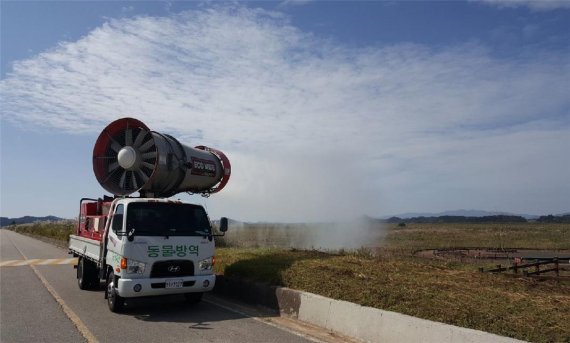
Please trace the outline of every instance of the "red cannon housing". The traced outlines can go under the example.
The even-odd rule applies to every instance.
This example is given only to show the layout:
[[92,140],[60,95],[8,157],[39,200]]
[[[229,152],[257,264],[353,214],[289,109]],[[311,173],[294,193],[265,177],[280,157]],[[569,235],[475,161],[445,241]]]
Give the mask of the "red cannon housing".
[[93,152],[93,169],[96,177],[103,188],[115,195],[121,196],[128,195],[137,191],[144,197],[168,197],[181,192],[208,194],[219,192],[227,183],[231,174],[231,165],[225,154],[218,150],[201,145],[193,148],[182,144],[172,136],[152,131],[142,122],[133,118],[122,118],[111,123],[102,131],[97,140]]

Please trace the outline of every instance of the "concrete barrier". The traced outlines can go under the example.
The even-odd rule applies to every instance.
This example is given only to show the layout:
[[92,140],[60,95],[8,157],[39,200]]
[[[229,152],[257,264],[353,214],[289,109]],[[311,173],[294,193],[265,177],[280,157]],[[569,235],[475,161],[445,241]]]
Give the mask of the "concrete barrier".
[[[300,297],[300,303],[297,312],[286,313],[285,311],[290,311],[290,307],[282,309],[285,313],[302,321],[308,322],[336,332],[368,342],[431,342],[435,343],[452,342],[486,343],[491,342],[522,342],[514,339],[485,332],[431,321],[397,313],[364,306],[344,301],[336,300],[309,293],[286,289],[281,289],[279,293],[286,297]],[[278,295],[278,301],[282,300]]]
[[214,291],[219,294],[229,295],[251,303],[260,304],[280,311],[280,313],[365,342],[402,342],[443,343],[447,342],[486,343],[492,342],[501,343],[524,342],[518,340],[485,332],[422,319],[394,312],[367,307],[352,303],[333,299],[310,293],[241,280],[218,277]]

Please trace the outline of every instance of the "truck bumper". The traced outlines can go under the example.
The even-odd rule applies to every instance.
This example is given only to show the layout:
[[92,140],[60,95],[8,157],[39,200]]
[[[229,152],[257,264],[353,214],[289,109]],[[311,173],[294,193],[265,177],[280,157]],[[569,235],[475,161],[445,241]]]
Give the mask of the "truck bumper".
[[[183,284],[183,287],[177,288],[166,288],[165,285],[167,280],[173,280],[170,278],[144,278],[136,279],[120,278],[118,281],[118,294],[122,297],[128,298],[133,297],[138,297],[186,293],[211,291],[214,287],[215,281],[215,275],[205,275],[203,276],[196,276],[175,278],[175,280],[182,280]],[[138,292],[134,290],[139,287],[136,285],[140,285],[140,289]]]

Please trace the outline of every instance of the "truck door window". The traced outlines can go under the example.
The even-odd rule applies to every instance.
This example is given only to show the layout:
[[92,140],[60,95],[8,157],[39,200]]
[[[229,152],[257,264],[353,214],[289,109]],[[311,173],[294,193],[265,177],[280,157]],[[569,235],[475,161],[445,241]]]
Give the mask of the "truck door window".
[[115,213],[113,217],[112,228],[113,231],[116,232],[122,231],[123,218],[124,210],[124,206],[120,203],[116,208]]

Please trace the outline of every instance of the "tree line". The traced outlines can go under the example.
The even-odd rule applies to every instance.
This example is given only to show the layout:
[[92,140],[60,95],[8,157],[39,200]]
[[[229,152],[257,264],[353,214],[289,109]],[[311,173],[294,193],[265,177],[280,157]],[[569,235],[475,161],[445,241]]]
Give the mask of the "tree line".
[[408,218],[391,217],[383,221],[387,223],[522,223],[532,221],[530,222],[551,223],[570,223],[570,214],[556,216],[552,215],[541,216],[535,219],[529,220],[521,216],[509,215],[497,215],[476,217],[464,216],[446,216],[424,217],[424,216]]

